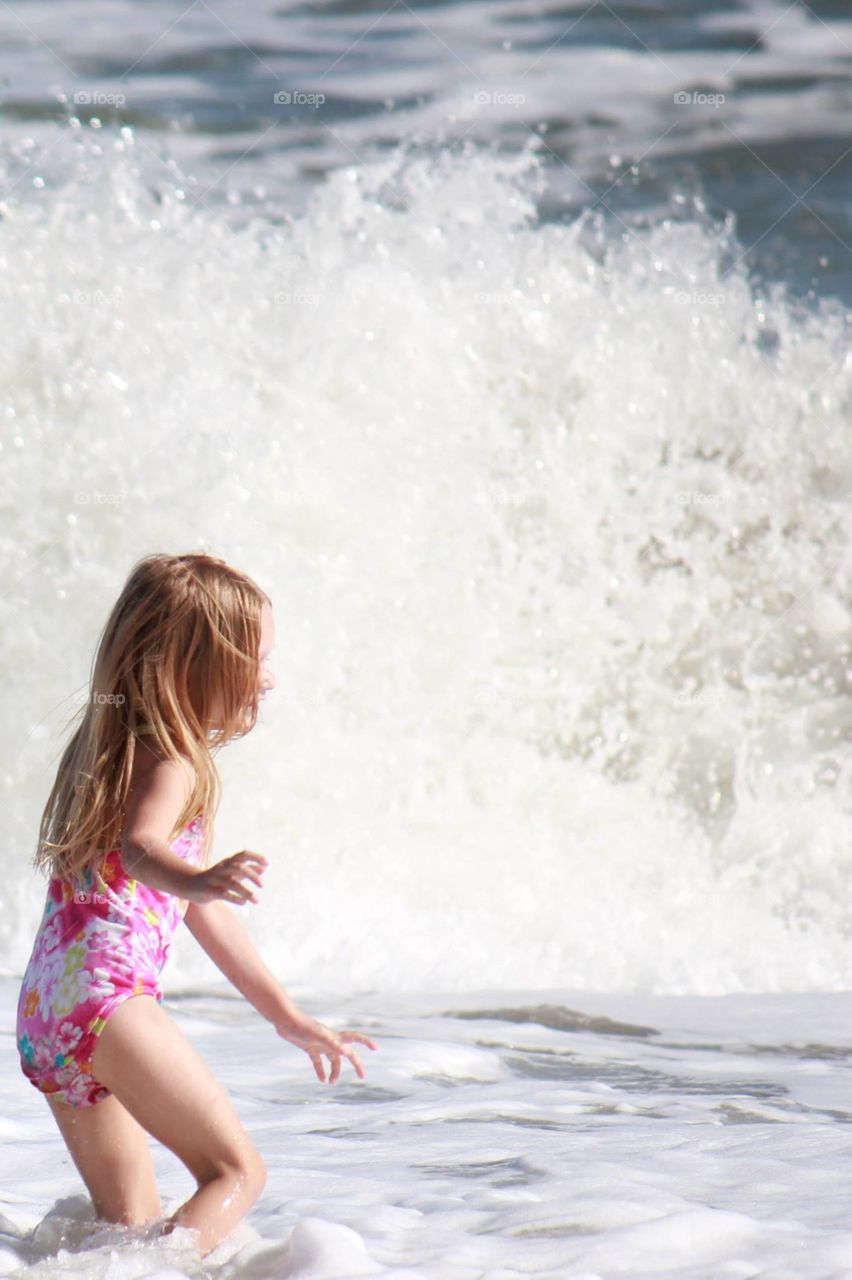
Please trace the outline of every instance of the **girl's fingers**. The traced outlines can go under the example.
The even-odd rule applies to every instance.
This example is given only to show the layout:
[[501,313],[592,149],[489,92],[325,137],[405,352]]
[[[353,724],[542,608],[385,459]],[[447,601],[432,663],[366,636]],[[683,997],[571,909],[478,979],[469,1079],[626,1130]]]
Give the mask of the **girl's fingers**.
[[256,903],[258,899],[241,885],[230,885],[224,892],[222,896],[227,900],[235,903],[241,905],[250,900]]
[[332,1074],[329,1083],[334,1083],[339,1076],[342,1064],[341,1059],[344,1057],[350,1060],[359,1078],[364,1079],[366,1074],[364,1069],[356,1052],[340,1044],[323,1049],[332,1063]]
[[[228,877],[225,883],[224,896],[230,901],[241,903],[249,900],[256,903],[258,899],[249,886],[244,884],[241,877],[232,872]],[[250,876],[259,887],[263,887],[262,882],[254,876]]]
[[349,1041],[354,1040],[364,1044],[370,1048],[375,1050],[379,1047],[368,1037],[362,1033],[348,1031],[340,1033],[341,1039]]
[[340,1033],[331,1032],[326,1028],[321,1028],[327,1033],[320,1038],[312,1037],[308,1033],[302,1038],[297,1035],[292,1037],[295,1044],[302,1040],[301,1046],[309,1056],[320,1081],[325,1083],[325,1073],[322,1056],[328,1057],[331,1066],[328,1082],[333,1085],[340,1077],[343,1057],[350,1061],[358,1077],[362,1080],[366,1078],[366,1073],[357,1052],[345,1042],[356,1040],[365,1044],[372,1049],[378,1049],[377,1045],[366,1036],[359,1032],[347,1031]]
[[267,867],[253,864],[239,864],[230,868],[231,873],[243,876],[252,876],[250,877],[262,876]]
[[256,870],[247,866],[239,866],[229,868],[226,874],[231,878],[236,879],[251,879],[260,885],[262,882],[263,868]]
[[262,855],[255,854],[247,851],[244,851],[232,856],[231,861],[238,861],[242,863],[251,863],[263,869],[268,865],[268,860]]
[[348,1050],[343,1049],[341,1051],[352,1063],[359,1078],[364,1079],[365,1077],[365,1071],[356,1052],[353,1050]]
[[236,903],[241,904],[249,900],[256,903],[258,899],[251,886],[243,880],[252,880],[259,888],[263,888],[263,882],[251,872],[244,870],[237,872],[233,869],[221,868],[215,868],[206,874],[207,887],[212,896]]
[[228,884],[228,891],[231,893],[238,893],[243,897],[251,897],[252,893],[251,888],[241,882],[234,879],[229,879]]

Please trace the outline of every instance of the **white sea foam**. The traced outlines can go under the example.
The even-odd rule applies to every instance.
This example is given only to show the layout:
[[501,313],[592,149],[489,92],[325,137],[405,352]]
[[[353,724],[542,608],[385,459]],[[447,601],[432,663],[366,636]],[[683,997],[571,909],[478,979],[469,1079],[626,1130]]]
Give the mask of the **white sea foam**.
[[[7,515],[2,534],[4,717],[18,737],[4,775],[2,964],[21,972],[44,895],[28,864],[67,714],[84,694],[94,640],[131,564],[143,552],[207,547],[256,575],[276,602],[278,686],[254,735],[219,757],[225,785],[216,852],[262,848],[272,865],[249,927],[288,980],[356,990],[570,985],[595,989],[701,992],[842,988],[850,983],[848,871],[850,556],[843,520],[850,489],[848,323],[838,303],[801,313],[779,292],[756,298],[729,227],[713,227],[698,209],[629,234],[585,219],[567,227],[534,222],[538,163],[532,155],[405,156],[334,174],[292,224],[228,228],[214,211],[150,193],[150,169],[130,136],[76,134],[37,166],[47,186],[9,199],[0,234],[6,281],[0,371],[9,400],[2,445]],[[177,979],[213,976],[183,936],[172,961]]]
[[[362,996],[347,1002],[315,992],[305,1006],[332,1025],[365,1029],[380,1047],[364,1053],[368,1079],[359,1082],[348,1066],[335,1086],[319,1084],[306,1057],[235,1000],[186,995],[166,1007],[225,1085],[268,1168],[267,1186],[248,1217],[199,1268],[186,1235],[98,1224],[41,1096],[14,1070],[0,1074],[3,1121],[0,1274],[106,1280],[208,1276],[209,1280],[334,1280],[365,1275],[387,1280],[593,1280],[717,1280],[727,1276],[795,1280],[845,1280],[852,1269],[852,1234],[848,1226],[848,1065],[852,1051],[850,993],[706,997],[595,995],[577,990]],[[152,1145],[164,1212],[171,1213],[193,1190],[192,1180],[173,1155]],[[0,981],[0,1009],[5,1022],[13,1016],[15,983]]]

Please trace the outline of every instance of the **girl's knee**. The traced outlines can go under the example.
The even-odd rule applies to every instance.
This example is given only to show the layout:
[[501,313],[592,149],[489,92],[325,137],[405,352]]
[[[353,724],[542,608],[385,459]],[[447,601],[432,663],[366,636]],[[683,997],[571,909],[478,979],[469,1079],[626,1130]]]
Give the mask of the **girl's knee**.
[[255,1194],[255,1198],[260,1194],[266,1185],[267,1177],[266,1165],[256,1148],[250,1143],[246,1143],[239,1162],[239,1170],[241,1179],[246,1185],[247,1189],[251,1189]]
[[251,1143],[247,1142],[240,1146],[239,1150],[216,1162],[216,1167],[212,1177],[224,1177],[233,1181],[252,1204],[264,1189],[267,1179],[266,1165],[256,1148]]
[[266,1185],[267,1179],[267,1168],[262,1158],[258,1152],[254,1149],[252,1164],[251,1183],[253,1190],[255,1199],[257,1199],[263,1191]]

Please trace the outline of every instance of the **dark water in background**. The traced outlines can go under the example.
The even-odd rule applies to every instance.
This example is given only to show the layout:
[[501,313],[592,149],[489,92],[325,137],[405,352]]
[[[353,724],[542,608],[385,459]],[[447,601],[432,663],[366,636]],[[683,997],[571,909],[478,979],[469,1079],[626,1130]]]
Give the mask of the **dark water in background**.
[[[733,212],[739,249],[755,280],[783,280],[800,296],[813,291],[852,302],[852,11],[842,0],[787,4],[785,0],[706,4],[698,0],[564,4],[521,0],[294,3],[197,0],[189,4],[20,0],[0,10],[0,105],[5,145],[17,153],[6,184],[24,187],[39,175],[32,139],[50,147],[67,118],[130,126],[148,157],[148,182],[182,188],[186,201],[232,207],[235,219],[257,211],[272,219],[297,212],[330,167],[355,165],[397,148],[401,140],[422,151],[484,146],[511,152],[534,146],[546,162],[546,181],[537,205],[542,219],[563,219],[583,209],[601,212],[611,233],[625,235],[648,219],[696,217],[694,198],[712,219]],[[380,198],[402,206],[405,197],[390,183]]]

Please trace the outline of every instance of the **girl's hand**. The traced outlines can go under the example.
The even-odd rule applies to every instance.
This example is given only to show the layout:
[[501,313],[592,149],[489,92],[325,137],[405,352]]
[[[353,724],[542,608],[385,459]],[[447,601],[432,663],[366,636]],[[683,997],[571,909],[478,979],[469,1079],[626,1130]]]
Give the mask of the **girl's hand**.
[[349,1058],[359,1078],[365,1079],[365,1072],[356,1051],[348,1047],[347,1042],[357,1041],[366,1045],[373,1051],[379,1047],[365,1035],[353,1031],[335,1032],[302,1012],[296,1011],[286,1022],[276,1025],[276,1031],[283,1038],[303,1049],[310,1057],[319,1080],[325,1082],[325,1071],[321,1055],[327,1056],[331,1062],[330,1084],[335,1083],[340,1074],[342,1057]]
[[242,882],[249,879],[262,888],[262,874],[269,862],[262,854],[244,850],[221,860],[195,875],[185,895],[189,900],[201,904],[220,899],[240,904],[250,901],[256,903],[258,899],[251,889]]

